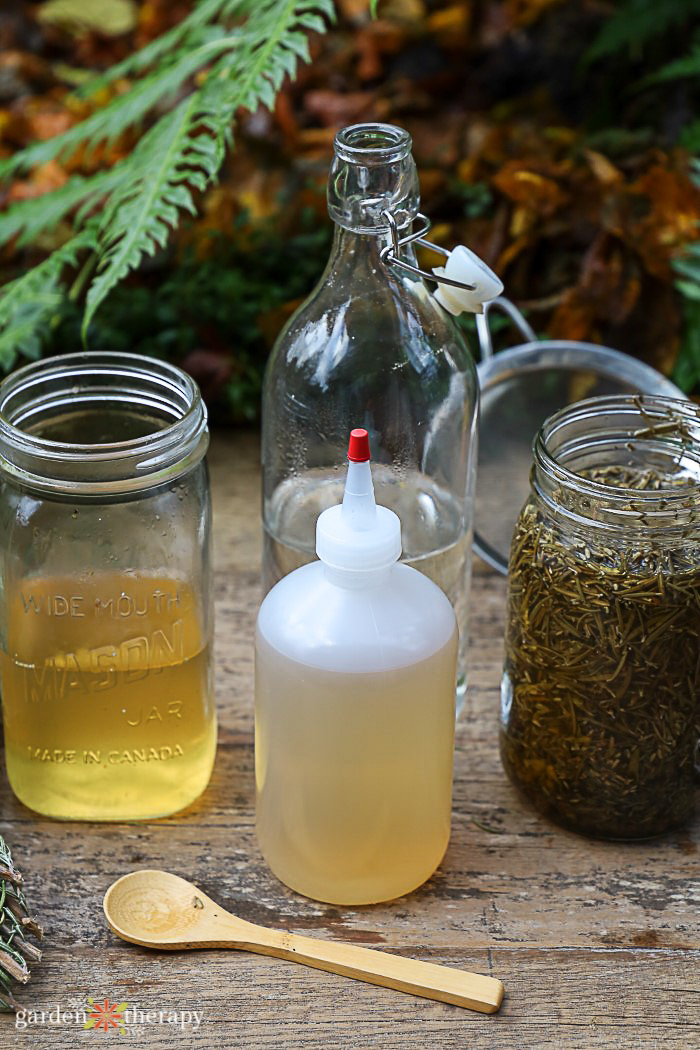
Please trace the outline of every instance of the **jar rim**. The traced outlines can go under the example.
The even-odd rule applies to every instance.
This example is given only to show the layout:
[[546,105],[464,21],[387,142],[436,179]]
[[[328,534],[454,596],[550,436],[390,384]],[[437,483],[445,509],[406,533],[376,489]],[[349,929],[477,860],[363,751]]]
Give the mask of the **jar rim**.
[[[154,487],[184,474],[203,458],[208,444],[207,413],[196,382],[175,365],[140,355],[85,351],[35,361],[10,374],[0,385],[0,471],[21,483],[38,490],[89,496],[119,494]],[[154,425],[143,434],[118,440],[88,442],[56,440],[30,431],[27,424],[82,402],[93,411],[109,406],[150,420]],[[154,413],[164,422],[156,426]]]
[[[556,512],[583,522],[605,528],[628,527],[632,524],[683,527],[700,520],[700,407],[688,400],[658,395],[620,394],[590,398],[567,406],[544,421],[537,434],[533,446],[534,465],[531,480],[532,489]],[[585,477],[567,465],[567,457],[596,448],[603,454],[623,445],[631,452],[645,445],[654,456],[677,454],[676,466],[693,464],[695,476],[684,476],[683,486],[661,485],[655,490],[612,485]],[[581,511],[580,504],[574,509],[561,503],[561,492],[585,498],[591,517]],[[599,520],[594,511],[603,515]]]

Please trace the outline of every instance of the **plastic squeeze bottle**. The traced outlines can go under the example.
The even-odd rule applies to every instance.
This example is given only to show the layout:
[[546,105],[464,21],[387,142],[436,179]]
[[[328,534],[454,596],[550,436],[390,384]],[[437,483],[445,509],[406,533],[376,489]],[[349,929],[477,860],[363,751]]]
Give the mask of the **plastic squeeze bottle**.
[[315,531],[318,560],[297,569],[277,583],[262,603],[257,621],[255,688],[255,745],[258,841],[271,870],[292,889],[323,902],[352,905],[372,903],[403,895],[423,883],[439,864],[449,840],[454,739],[457,626],[452,606],[438,586],[420,572],[398,561],[401,553],[401,526],[396,513],[374,502],[367,430],[351,432],[348,455],[349,462],[343,502],[320,513]]

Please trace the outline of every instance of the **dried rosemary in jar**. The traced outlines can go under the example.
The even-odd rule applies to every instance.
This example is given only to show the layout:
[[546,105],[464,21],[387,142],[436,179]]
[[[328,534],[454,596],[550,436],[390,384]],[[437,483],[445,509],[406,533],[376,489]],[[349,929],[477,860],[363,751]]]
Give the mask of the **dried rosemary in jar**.
[[501,717],[501,754],[508,775],[543,813],[574,830],[603,838],[643,838],[682,824],[692,814],[700,703],[700,409],[691,403],[667,398],[617,396],[591,399],[566,408],[545,422],[535,442],[530,496],[516,524],[510,556],[508,614]]

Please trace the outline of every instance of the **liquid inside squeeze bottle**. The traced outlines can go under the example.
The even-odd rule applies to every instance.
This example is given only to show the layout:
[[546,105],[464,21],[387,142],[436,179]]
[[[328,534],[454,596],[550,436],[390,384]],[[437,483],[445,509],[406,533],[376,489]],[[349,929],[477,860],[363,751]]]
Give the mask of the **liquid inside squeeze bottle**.
[[269,867],[287,886],[309,897],[334,904],[359,905],[391,899],[415,889],[433,873],[447,848],[450,830],[458,631],[452,606],[439,587],[423,574],[399,561],[402,531],[396,513],[374,502],[367,430],[352,431],[343,503],[321,512],[316,525],[316,548],[319,559],[288,574],[269,592],[260,609],[256,630],[255,743],[258,841]]

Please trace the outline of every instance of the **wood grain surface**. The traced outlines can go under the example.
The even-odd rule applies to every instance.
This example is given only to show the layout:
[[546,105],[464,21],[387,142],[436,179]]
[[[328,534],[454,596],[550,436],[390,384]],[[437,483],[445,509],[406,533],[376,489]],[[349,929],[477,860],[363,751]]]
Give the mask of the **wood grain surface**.
[[[83,1030],[78,1024],[33,1023],[19,1030],[12,1015],[0,1015],[0,1047],[75,1048],[117,1043],[121,1047],[266,1048],[331,1048],[535,1050],[700,1050],[700,822],[657,841],[638,844],[597,843],[560,830],[537,816],[514,792],[501,770],[496,740],[505,586],[503,578],[477,564],[472,597],[471,689],[457,735],[452,841],[440,870],[420,891],[385,905],[343,909],[309,901],[284,888],[266,868],[258,852],[254,829],[253,717],[253,627],[259,595],[259,484],[256,435],[218,435],[209,454],[215,507],[217,631],[216,676],[220,723],[219,751],[209,790],[193,807],[170,819],[122,825],[55,823],[36,817],[14,799],[3,773],[0,829],[25,875],[31,902],[47,933],[45,958],[19,996],[30,1011],[82,1008],[90,996],[140,1009],[145,1019],[122,1034]],[[499,1014],[485,1016],[265,957],[235,952],[157,953],[121,942],[105,927],[101,899],[112,880],[139,867],[164,868],[194,881],[204,892],[244,919],[284,930],[361,945],[499,977],[506,984],[506,998]],[[174,1011],[199,1012],[201,1023],[173,1024],[167,1017]]]

